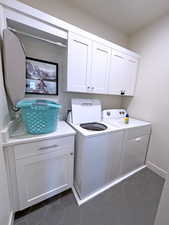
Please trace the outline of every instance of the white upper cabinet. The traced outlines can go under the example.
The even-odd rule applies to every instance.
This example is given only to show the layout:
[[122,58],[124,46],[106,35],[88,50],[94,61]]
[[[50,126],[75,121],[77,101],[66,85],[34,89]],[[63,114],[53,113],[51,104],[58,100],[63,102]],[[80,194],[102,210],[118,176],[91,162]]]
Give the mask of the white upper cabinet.
[[128,51],[128,54],[126,54],[119,50],[116,50],[106,45],[70,32],[68,39],[68,63],[67,86],[67,91],[78,92],[92,93],[101,94],[124,95],[133,96],[135,87],[137,70],[138,62],[138,57]]
[[107,47],[103,45],[92,41],[88,39],[72,33],[69,33],[68,50],[68,66],[67,87],[67,91],[92,93],[105,94],[107,93],[107,88],[109,68],[111,52],[111,48]]
[[126,80],[125,79],[125,59],[124,55],[119,52],[115,50],[112,50],[112,54],[111,58],[110,67],[109,79],[108,86],[108,92],[109,94],[113,94],[120,95],[123,91],[124,93],[124,88]]
[[103,94],[107,93],[107,89],[108,77],[110,61],[111,52],[111,48],[105,46],[101,44],[95,42],[93,43],[92,54],[92,66],[90,82],[92,91],[95,93],[103,93]]
[[88,81],[88,77],[90,76],[91,62],[91,51],[92,41],[88,39],[72,33],[69,33],[68,48],[68,66],[67,85],[67,91],[83,92],[87,92],[89,86]]
[[116,50],[112,49],[112,52],[110,66],[109,80],[108,85],[108,93],[111,94],[122,95],[126,95],[130,96],[134,95],[134,91],[135,87],[136,79],[137,72],[138,60],[135,58],[122,53]]
[[69,34],[68,49],[68,68],[67,87],[67,91],[83,92],[104,94],[107,93],[107,87],[109,67],[110,57],[111,53],[111,49],[101,44],[92,41],[88,39],[72,33]]
[[130,56],[126,56],[125,59],[125,64],[126,68],[125,70],[126,74],[125,89],[125,95],[132,96],[134,95],[136,83],[137,74],[138,64],[138,59],[135,58]]

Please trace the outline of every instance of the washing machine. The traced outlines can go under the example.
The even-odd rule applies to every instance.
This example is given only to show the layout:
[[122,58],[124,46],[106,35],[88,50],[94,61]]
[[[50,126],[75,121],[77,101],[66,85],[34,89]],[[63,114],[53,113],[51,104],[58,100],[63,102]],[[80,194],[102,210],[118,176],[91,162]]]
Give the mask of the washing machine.
[[102,112],[101,101],[94,99],[72,99],[72,112],[68,116],[68,123],[76,130],[77,134],[75,140],[75,169],[74,186],[78,194],[80,199],[84,199],[101,190],[108,185],[119,176],[119,170],[120,160],[122,148],[122,142],[124,133],[122,129],[117,126],[112,125],[106,122],[102,118]]

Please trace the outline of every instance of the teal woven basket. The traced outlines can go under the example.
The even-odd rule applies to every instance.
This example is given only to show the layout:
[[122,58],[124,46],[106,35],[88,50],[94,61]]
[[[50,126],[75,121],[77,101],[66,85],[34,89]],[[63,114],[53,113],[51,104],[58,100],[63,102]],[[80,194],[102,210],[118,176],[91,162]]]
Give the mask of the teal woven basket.
[[25,125],[27,132],[31,134],[44,134],[48,133],[53,132],[56,130],[58,121],[59,119],[59,111],[61,107],[61,105],[51,101],[45,100],[23,100],[17,103],[17,107],[21,109],[21,113],[22,119]]

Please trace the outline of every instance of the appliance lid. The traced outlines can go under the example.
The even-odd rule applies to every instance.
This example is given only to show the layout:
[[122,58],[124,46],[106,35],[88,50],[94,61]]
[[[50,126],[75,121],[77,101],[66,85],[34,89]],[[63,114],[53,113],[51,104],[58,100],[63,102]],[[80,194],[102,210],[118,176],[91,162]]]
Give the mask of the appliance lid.
[[99,100],[95,99],[72,99],[72,120],[73,124],[79,124],[83,123],[96,122],[101,121],[101,103]]
[[95,122],[91,123],[86,123],[80,124],[80,128],[81,127],[84,129],[94,131],[103,131],[107,129],[107,126],[103,124]]

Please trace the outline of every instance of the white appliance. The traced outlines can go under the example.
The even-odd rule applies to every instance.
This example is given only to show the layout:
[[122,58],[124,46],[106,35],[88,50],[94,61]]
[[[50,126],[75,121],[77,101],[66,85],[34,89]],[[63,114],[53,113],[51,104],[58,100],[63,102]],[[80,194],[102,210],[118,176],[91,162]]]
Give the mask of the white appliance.
[[150,129],[151,125],[150,123],[145,121],[139,120],[129,117],[129,123],[127,124],[124,123],[124,119],[127,113],[128,112],[124,109],[105,109],[107,110],[103,110],[103,120],[107,123],[111,124],[123,129],[127,129],[136,127],[147,126],[148,126]]
[[146,156],[148,148],[149,141],[151,130],[151,124],[148,122],[134,119],[129,117],[129,123],[127,124],[124,123],[124,118],[127,112],[123,109],[109,109],[103,111],[103,118],[106,123],[116,126],[119,128],[124,130],[123,148],[122,153],[120,171],[120,176],[122,176],[141,167],[145,164]]
[[99,100],[91,99],[72,99],[72,111],[68,117],[68,121],[77,132],[75,148],[75,183],[74,181],[75,188],[80,198],[83,199],[87,197],[100,190],[109,184],[119,176],[119,169],[122,147],[123,131],[119,128],[103,121],[102,118],[101,104]]

